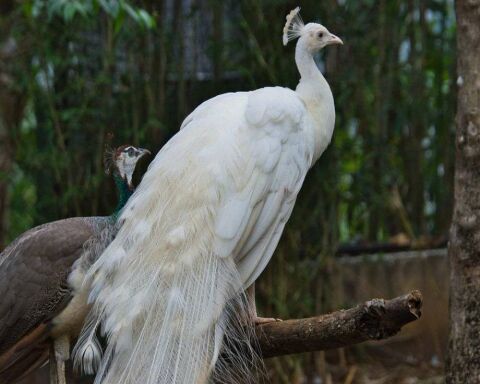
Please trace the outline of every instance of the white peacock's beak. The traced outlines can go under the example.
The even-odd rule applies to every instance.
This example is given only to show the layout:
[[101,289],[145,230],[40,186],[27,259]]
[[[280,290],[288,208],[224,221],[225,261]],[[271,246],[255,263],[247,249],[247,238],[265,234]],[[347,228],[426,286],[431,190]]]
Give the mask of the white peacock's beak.
[[327,43],[327,45],[338,44],[343,45],[343,41],[338,37],[335,35],[331,33],[330,32],[330,37]]

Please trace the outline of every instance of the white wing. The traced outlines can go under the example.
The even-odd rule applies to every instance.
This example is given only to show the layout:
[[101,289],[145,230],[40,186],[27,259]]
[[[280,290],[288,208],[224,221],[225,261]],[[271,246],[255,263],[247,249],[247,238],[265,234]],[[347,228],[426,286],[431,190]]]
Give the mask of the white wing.
[[[223,198],[216,214],[214,226],[216,254],[221,257],[233,257],[236,263],[245,288],[253,283],[266,266],[277,245],[285,224],[291,214],[297,195],[312,161],[313,153],[313,136],[305,117],[307,115],[304,105],[295,92],[284,88],[277,87],[260,89],[253,92],[221,95],[204,103],[186,118],[182,128],[189,129],[198,124],[209,130],[216,126],[230,136],[219,142],[220,147],[210,154],[224,165],[211,188],[222,191]],[[243,116],[229,113],[232,104],[244,104],[245,107],[237,109],[243,112]],[[217,116],[216,111],[225,111],[223,116]]]
[[[290,216],[299,190],[312,161],[314,140],[304,105],[295,92],[285,88],[264,88],[248,93],[234,93],[217,96],[201,105],[185,119],[182,128],[189,129],[199,124],[206,129],[218,129],[219,148],[212,148],[210,154],[221,162],[223,166],[211,188],[222,191],[223,198],[215,218],[215,253],[221,257],[232,256],[236,262],[245,288],[255,281],[268,263],[279,240],[286,222]],[[243,111],[243,116],[231,115],[229,111],[232,106],[235,111]],[[238,108],[238,104],[245,104],[244,108]],[[229,137],[222,137],[224,131]],[[218,115],[219,111],[223,111],[222,115]]]

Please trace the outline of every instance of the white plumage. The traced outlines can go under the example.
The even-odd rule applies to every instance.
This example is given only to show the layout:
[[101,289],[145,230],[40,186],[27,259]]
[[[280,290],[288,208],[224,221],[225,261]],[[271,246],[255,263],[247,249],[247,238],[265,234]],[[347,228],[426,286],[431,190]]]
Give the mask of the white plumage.
[[[244,290],[256,280],[270,259],[292,210],[298,193],[308,170],[330,142],[335,118],[333,99],[330,88],[313,61],[312,53],[328,44],[341,41],[319,24],[303,24],[295,29],[301,31],[295,57],[302,77],[296,91],[278,87],[265,88],[250,92],[224,94],[203,103],[185,119],[180,130],[162,149],[151,164],[141,183],[125,207],[119,221],[123,223],[117,236],[89,273],[93,288],[90,299],[95,302],[92,317],[102,324],[102,328],[108,336],[108,347],[96,383],[186,384],[207,382],[217,362],[216,379],[221,382],[247,381],[248,375],[223,375],[217,361],[225,338],[241,338],[249,335],[232,335],[239,323],[249,321],[242,294]],[[239,371],[250,369],[250,364],[238,356],[232,360]]]

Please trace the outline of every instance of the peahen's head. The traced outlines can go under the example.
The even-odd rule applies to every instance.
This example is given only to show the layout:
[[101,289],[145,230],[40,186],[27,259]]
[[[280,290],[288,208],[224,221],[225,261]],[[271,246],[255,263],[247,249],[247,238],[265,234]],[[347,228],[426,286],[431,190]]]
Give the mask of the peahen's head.
[[298,44],[305,46],[308,51],[313,54],[328,45],[337,44],[343,44],[342,40],[334,34],[330,33],[326,27],[318,23],[309,23],[305,25],[299,14],[300,7],[297,7],[288,14],[286,18],[286,23],[283,30],[283,44],[285,45],[290,41],[296,38],[300,38]]
[[140,148],[130,145],[123,145],[110,152],[109,160],[107,158],[107,172],[113,170],[114,174],[126,181],[130,189],[133,189],[132,178],[137,162],[144,156],[151,153],[146,149]]

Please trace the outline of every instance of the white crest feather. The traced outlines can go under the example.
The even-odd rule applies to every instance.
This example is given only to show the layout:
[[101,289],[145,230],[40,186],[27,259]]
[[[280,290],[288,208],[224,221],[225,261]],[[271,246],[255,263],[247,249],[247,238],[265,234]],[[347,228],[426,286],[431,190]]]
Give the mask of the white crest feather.
[[288,42],[297,38],[301,36],[304,27],[304,23],[299,13],[300,11],[300,7],[297,7],[289,13],[286,17],[286,23],[283,30],[283,45],[287,45]]

